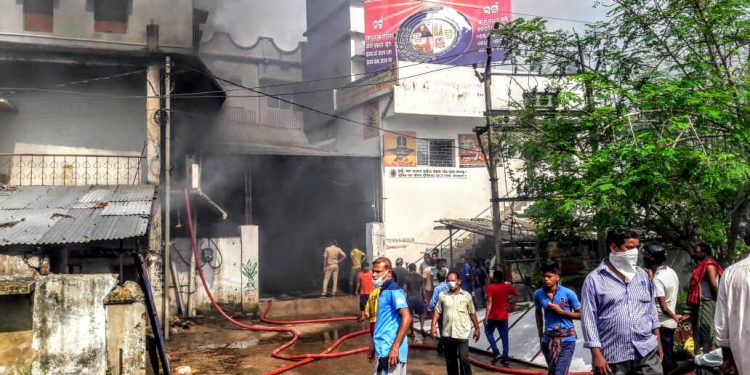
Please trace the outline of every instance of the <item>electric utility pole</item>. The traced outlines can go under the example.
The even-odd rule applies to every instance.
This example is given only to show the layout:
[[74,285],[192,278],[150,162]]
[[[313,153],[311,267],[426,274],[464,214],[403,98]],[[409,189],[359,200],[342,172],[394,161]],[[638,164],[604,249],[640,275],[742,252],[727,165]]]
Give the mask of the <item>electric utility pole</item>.
[[[486,112],[485,110],[486,124],[484,127],[478,127],[474,128],[480,148],[485,157],[485,160],[489,175],[491,192],[492,218],[494,240],[495,260],[495,269],[499,269],[504,271],[504,249],[501,231],[500,203],[498,189],[498,183],[496,162],[493,147],[493,127],[494,123],[491,111],[491,75],[492,49],[491,40],[493,33],[491,30],[487,37],[487,46],[486,50],[487,56],[484,74],[480,79],[484,84],[484,89]],[[487,154],[485,154],[482,138],[482,134],[487,134]],[[496,31],[499,27],[499,22],[493,26]]]

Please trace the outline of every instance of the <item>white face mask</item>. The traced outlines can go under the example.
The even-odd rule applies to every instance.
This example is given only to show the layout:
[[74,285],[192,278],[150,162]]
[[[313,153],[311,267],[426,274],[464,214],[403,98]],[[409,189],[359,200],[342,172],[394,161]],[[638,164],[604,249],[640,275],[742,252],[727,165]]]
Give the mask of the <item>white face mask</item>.
[[453,281],[449,281],[448,283],[447,281],[448,287],[452,290],[454,290],[458,287],[457,282]]
[[378,288],[382,286],[386,280],[387,273],[385,273],[376,279],[373,279],[373,285]]
[[629,250],[622,252],[609,253],[609,260],[613,267],[617,269],[621,273],[622,273],[626,280],[627,283],[634,278],[636,272],[635,269],[637,262],[639,253],[637,247]]

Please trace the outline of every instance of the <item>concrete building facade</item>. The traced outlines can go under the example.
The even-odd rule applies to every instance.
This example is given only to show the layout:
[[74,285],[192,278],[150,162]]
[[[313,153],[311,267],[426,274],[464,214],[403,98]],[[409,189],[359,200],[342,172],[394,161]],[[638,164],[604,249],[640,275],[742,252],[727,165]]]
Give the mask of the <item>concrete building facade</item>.
[[[477,78],[478,71],[469,66],[452,66],[398,61],[391,70],[365,75],[364,40],[364,1],[340,0],[320,4],[308,0],[308,22],[305,79],[312,80],[343,75],[352,83],[331,93],[320,93],[316,102],[320,108],[339,117],[311,115],[311,130],[319,137],[335,139],[334,151],[379,158],[382,184],[383,253],[377,254],[412,262],[420,260],[423,252],[441,244],[450,235],[436,220],[448,218],[486,218],[491,215],[488,173],[477,144],[473,128],[484,125],[486,108],[483,84]],[[526,93],[546,91],[551,79],[533,74],[521,74],[499,64],[492,68],[492,110],[508,110],[522,107]],[[509,159],[498,163],[499,196],[514,196],[517,188],[508,176],[511,172],[519,175],[520,161]],[[511,210],[510,203],[503,206],[506,216]],[[481,239],[471,235],[470,242]]]
[[[29,321],[0,328],[3,354],[0,358],[0,373],[77,374],[134,373],[146,372],[146,329],[144,295],[126,280],[138,280],[132,256],[122,257],[123,251],[146,250],[153,289],[149,290],[159,302],[163,294],[161,185],[164,181],[163,106],[162,95],[165,59],[169,55],[174,63],[199,72],[205,68],[192,55],[198,28],[192,1],[64,1],[26,0],[0,2],[0,71],[0,98],[4,104],[0,113],[0,194],[7,204],[0,208],[0,252],[3,263],[21,264],[0,275],[0,306],[16,306],[15,300],[27,301],[25,310],[13,312]],[[175,93],[185,90],[211,90],[212,80],[190,70],[173,76]],[[109,237],[113,232],[129,227],[121,222],[112,226],[104,223],[115,219],[103,210],[138,221],[138,230],[122,237]],[[140,188],[151,193],[138,202],[121,202],[116,192]],[[59,226],[60,237],[37,244],[45,230]],[[92,195],[103,194],[96,202],[85,203]],[[5,347],[10,336],[20,339]],[[80,216],[88,209],[97,214]],[[66,242],[81,235],[74,244]],[[71,329],[81,331],[71,337]]]

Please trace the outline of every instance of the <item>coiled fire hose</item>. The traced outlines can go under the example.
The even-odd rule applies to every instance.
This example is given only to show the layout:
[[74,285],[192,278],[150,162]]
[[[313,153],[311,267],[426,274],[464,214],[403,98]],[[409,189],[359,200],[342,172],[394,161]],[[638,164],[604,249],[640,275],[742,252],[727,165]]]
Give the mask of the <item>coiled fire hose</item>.
[[[299,332],[293,328],[285,326],[275,327],[245,324],[230,317],[217,302],[210,289],[206,280],[197,247],[197,238],[193,225],[189,194],[188,190],[184,188],[188,227],[194,256],[201,281],[205,291],[214,308],[229,322],[240,328],[252,331],[264,331],[290,333],[292,338],[272,351],[271,356],[282,360],[297,361],[265,373],[264,375],[273,375],[280,374],[298,367],[305,365],[318,359],[334,358],[367,352],[369,348],[363,347],[341,352],[331,352],[347,340],[357,336],[370,333],[368,329],[353,332],[343,336],[322,352],[313,354],[309,353],[292,355],[281,354],[281,352],[295,343],[299,340]],[[272,301],[268,300],[261,314],[261,322],[276,325],[288,325],[348,321],[356,321],[357,317],[352,316],[344,317],[323,318],[303,320],[276,320],[266,319],[272,305]],[[472,364],[485,369],[508,374],[527,375],[545,375],[546,371],[540,370],[518,369],[494,366],[487,363],[470,358]],[[425,350],[436,350],[436,345],[414,344],[409,344],[410,349]],[[588,372],[571,372],[570,375],[592,375]]]

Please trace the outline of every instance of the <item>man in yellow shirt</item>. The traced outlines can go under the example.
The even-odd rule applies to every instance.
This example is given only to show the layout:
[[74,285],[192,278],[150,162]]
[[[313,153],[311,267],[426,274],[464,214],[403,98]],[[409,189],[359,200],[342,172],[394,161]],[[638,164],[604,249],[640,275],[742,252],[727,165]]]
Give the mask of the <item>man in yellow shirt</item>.
[[380,287],[374,289],[369,295],[363,311],[361,316],[357,321],[363,321],[368,318],[370,323],[369,327],[371,336],[373,335],[374,331],[375,324],[377,320],[378,301],[380,292]]
[[356,283],[357,276],[361,268],[362,262],[364,259],[366,254],[359,249],[355,247],[350,252],[351,266],[349,278],[349,287],[351,288],[352,294],[357,294],[358,292],[355,287]]

